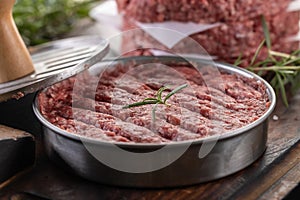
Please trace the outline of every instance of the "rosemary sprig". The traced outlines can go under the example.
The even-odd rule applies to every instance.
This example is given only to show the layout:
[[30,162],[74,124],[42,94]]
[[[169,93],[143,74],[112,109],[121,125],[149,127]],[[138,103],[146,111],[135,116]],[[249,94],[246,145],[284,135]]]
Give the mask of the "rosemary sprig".
[[[256,51],[251,61],[250,65],[247,69],[254,72],[263,77],[267,79],[275,90],[276,90],[277,94],[280,92],[284,104],[288,107],[288,102],[286,86],[291,84],[292,92],[296,92],[300,87],[299,81],[300,77],[300,59],[299,52],[300,54],[300,49],[295,51],[290,54],[274,51],[270,48],[272,47],[269,30],[266,21],[264,17],[262,17],[262,21],[263,31],[265,39],[261,42]],[[261,61],[257,61],[257,58],[261,51],[263,46],[267,46],[268,54],[265,60]],[[240,60],[240,58],[237,59]]]
[[271,42],[269,29],[264,16],[262,16],[262,26],[265,39],[266,43],[268,49],[271,49]]
[[129,108],[142,106],[151,104],[155,104],[152,109],[152,120],[155,121],[155,115],[156,109],[159,104],[163,104],[164,105],[169,106],[171,105],[167,104],[167,100],[175,94],[187,87],[188,87],[188,84],[183,84],[174,89],[170,92],[163,98],[162,95],[164,91],[169,89],[169,87],[165,86],[160,88],[157,92],[156,94],[156,98],[146,98],[142,101],[127,105],[123,107],[123,109],[127,109]]

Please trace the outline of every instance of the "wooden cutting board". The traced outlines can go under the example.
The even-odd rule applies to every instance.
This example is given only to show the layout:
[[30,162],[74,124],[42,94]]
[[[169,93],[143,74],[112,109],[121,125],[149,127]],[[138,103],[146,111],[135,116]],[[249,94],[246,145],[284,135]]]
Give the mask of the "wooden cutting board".
[[[0,124],[0,183],[4,182],[11,177],[34,164],[35,156],[35,144],[34,137],[27,132],[1,125]],[[5,114],[4,112],[0,114]]]

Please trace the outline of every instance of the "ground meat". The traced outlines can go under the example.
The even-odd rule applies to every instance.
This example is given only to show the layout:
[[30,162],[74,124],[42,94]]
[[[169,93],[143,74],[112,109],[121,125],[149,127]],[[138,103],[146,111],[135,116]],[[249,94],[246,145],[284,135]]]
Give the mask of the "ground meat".
[[[189,65],[170,65],[168,70],[162,69],[160,64],[154,63],[140,69],[140,65],[133,63],[108,68],[98,76],[86,73],[82,76],[70,78],[48,88],[38,95],[41,114],[50,122],[60,128],[71,133],[109,142],[158,143],[165,143],[174,141],[193,140],[213,135],[221,135],[244,126],[256,120],[266,112],[270,104],[265,85],[256,80],[225,72],[219,72],[219,76],[209,67],[202,67],[197,70]],[[155,113],[155,122],[152,113],[153,105],[147,105],[123,110],[123,106],[151,97],[154,98],[158,89],[172,83],[187,83],[188,87],[177,93],[168,100],[169,106],[163,105],[157,105]],[[170,90],[169,88],[161,97],[165,97]]]
[[[238,22],[231,22],[223,23],[219,26],[201,33],[192,35],[191,38],[200,44],[207,52],[210,56],[216,56],[218,60],[225,61],[229,63],[234,63],[237,58],[242,55],[244,59],[242,66],[248,66],[258,47],[264,38],[261,20],[261,15],[250,20]],[[266,16],[266,20],[271,34],[270,37],[272,42],[272,50],[289,53],[293,50],[299,49],[298,48],[299,43],[287,41],[287,38],[296,35],[299,29],[297,25],[299,17],[298,13],[288,13],[284,12],[274,16]],[[122,46],[123,52],[127,55],[153,55],[147,48],[150,47],[154,47],[157,49],[169,51],[169,49],[154,39],[149,35],[143,31],[139,31],[127,32],[124,34],[124,38]],[[176,53],[179,52],[191,52],[190,45],[187,45],[183,40],[170,51]],[[134,19],[126,19],[123,23],[123,30],[129,30],[138,28]],[[267,56],[267,49],[265,46],[258,57],[258,60],[261,60]]]
[[[271,41],[273,41],[272,50],[289,53],[294,50],[298,49],[299,42],[288,42],[286,38],[294,36],[298,33],[299,29],[298,23],[299,19],[299,12],[287,12],[286,9],[291,0],[267,0],[263,1],[259,0],[197,0],[180,0],[176,1],[170,0],[117,0],[119,11],[123,13],[124,17],[123,22],[123,30],[126,31],[131,29],[138,28],[136,22],[150,23],[157,22],[173,21],[188,22],[207,24],[219,22],[222,24],[210,30],[192,35],[191,38],[198,42],[211,56],[216,56],[218,60],[224,61],[233,64],[242,53],[243,59],[241,66],[245,67],[249,65],[254,54],[257,48],[264,38],[261,21],[261,16],[264,15],[270,30],[271,36]],[[143,31],[137,31],[124,34],[123,51],[124,55],[152,55],[152,52],[147,49],[149,45],[161,50],[169,50]],[[265,59],[268,50],[264,47],[258,57],[258,61]],[[185,42],[181,42],[181,46],[175,48],[184,50],[183,51],[190,52],[190,46],[185,44]],[[170,50],[175,53],[179,53],[173,50]]]
[[139,0],[117,0],[118,7],[120,12],[124,12],[126,16],[142,22],[148,22],[177,21],[184,21],[182,22],[190,21],[198,23],[204,23],[202,22],[213,23],[217,21],[222,22],[244,21],[262,15],[271,16],[279,13],[285,10],[290,2],[289,0],[213,0]]

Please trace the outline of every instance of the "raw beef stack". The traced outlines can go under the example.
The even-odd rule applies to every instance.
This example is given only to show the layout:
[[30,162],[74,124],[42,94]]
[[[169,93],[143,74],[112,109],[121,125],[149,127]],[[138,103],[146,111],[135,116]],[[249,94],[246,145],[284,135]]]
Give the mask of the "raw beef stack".
[[[259,45],[264,38],[262,26],[262,15],[264,15],[270,31],[271,39],[273,43],[272,50],[290,53],[293,50],[298,49],[298,43],[287,41],[288,38],[297,34],[299,30],[298,22],[299,18],[298,12],[287,12],[287,8],[291,0],[188,0],[117,0],[119,11],[124,15],[123,26],[123,30],[129,30],[134,28],[138,28],[137,22],[146,23],[151,23],[171,21],[192,22],[202,24],[207,24],[220,23],[220,26],[205,31],[200,33],[193,34],[191,37],[199,43],[210,55],[217,56],[220,60],[232,63],[241,55],[244,57],[243,66],[247,66]],[[157,49],[167,49],[165,46],[157,42],[149,35],[141,31],[131,34],[127,34],[123,44],[124,49],[138,49],[145,46],[140,44],[140,42],[152,44],[157,44]],[[141,49],[128,53],[132,55],[147,55],[152,54],[147,50]],[[264,57],[264,53],[261,53],[260,58]],[[265,48],[262,52],[266,52]]]

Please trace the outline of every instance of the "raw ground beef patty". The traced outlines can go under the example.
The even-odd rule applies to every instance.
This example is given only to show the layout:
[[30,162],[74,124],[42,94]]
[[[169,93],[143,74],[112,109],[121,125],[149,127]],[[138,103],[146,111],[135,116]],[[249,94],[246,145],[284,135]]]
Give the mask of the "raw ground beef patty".
[[196,23],[213,23],[217,21],[222,22],[227,22],[242,21],[251,19],[261,15],[267,15],[265,16],[275,15],[285,10],[290,2],[289,0],[212,0],[138,0],[116,0],[120,12],[126,13],[126,17],[130,17],[142,22],[150,23],[151,22],[161,22],[170,20],[187,22],[185,21],[192,21]]
[[[244,126],[256,120],[264,114],[271,104],[264,84],[252,78],[247,78],[242,76],[221,71],[216,73],[215,69],[208,66],[204,66],[198,69],[182,64],[167,66],[158,63],[154,63],[141,66],[131,62],[125,66],[120,64],[101,70],[98,76],[86,72],[79,76],[67,79],[44,90],[38,95],[39,107],[41,113],[49,122],[62,129],[74,134],[104,141],[113,142],[146,143],[160,143],[198,139],[212,135],[221,135]],[[152,114],[153,105],[147,105],[125,109],[123,107],[150,97],[155,98],[158,90],[162,87],[167,85],[170,89],[162,93],[162,97],[166,96],[171,90],[182,84],[188,84],[188,86],[174,95],[167,101],[167,105],[157,105],[154,120]]]
[[[232,64],[236,61],[239,56],[243,56],[242,66],[248,67],[260,43],[263,41],[264,37],[261,21],[261,16],[242,22],[233,22],[223,23],[219,26],[201,33],[194,34],[190,36],[193,40],[197,42],[212,56],[217,56],[218,60],[225,61]],[[287,24],[297,24],[299,20],[298,13],[287,13],[283,12],[275,16],[265,17],[270,31],[270,38],[272,42],[272,50],[276,51],[289,53],[293,50],[298,49],[299,43],[287,41],[288,37],[296,35],[298,31],[298,26],[287,26]],[[122,35],[124,35],[122,46],[123,53],[127,53],[127,55],[151,55],[147,46],[155,46],[156,49],[170,51],[170,50],[144,31],[132,31]],[[133,30],[137,28],[136,21],[127,19],[123,21],[123,30]],[[192,47],[186,45],[184,41],[182,41],[175,47],[182,52],[189,52]],[[258,60],[265,60],[267,53],[267,48],[263,47],[261,54],[258,55]]]
[[[123,14],[123,23],[122,30],[126,31],[135,29],[139,27],[138,23],[152,23],[174,21],[190,23],[209,24],[220,23],[220,25],[206,31],[194,34],[190,36],[206,50],[209,55],[217,57],[217,60],[233,64],[241,55],[243,59],[240,66],[248,67],[258,47],[264,38],[262,23],[262,15],[264,16],[270,32],[270,38],[272,42],[272,50],[286,53],[290,53],[298,48],[299,42],[288,40],[299,32],[299,25],[298,27],[299,16],[299,12],[287,12],[287,8],[291,0],[189,0],[117,0],[119,12]],[[136,31],[129,34],[124,34],[122,47],[124,55],[153,55],[150,51],[141,44],[149,43],[156,48],[162,50],[169,50],[166,46],[152,38],[150,35],[143,31]],[[267,55],[267,48],[264,47],[256,60],[261,61],[265,59]],[[190,48],[182,43],[182,44],[188,54]],[[128,53],[128,49],[133,50]],[[186,31],[182,30],[183,34]]]

